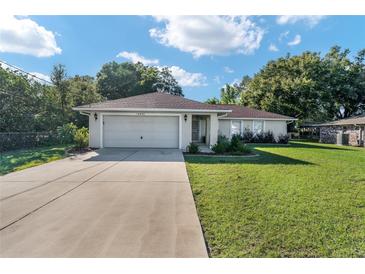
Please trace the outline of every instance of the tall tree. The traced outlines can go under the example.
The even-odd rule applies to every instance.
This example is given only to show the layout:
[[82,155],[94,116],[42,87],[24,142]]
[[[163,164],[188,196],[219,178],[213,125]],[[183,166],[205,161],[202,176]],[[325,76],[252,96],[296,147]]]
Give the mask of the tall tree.
[[329,118],[327,108],[323,102],[327,100],[328,96],[328,91],[323,84],[322,80],[326,72],[322,64],[321,58],[319,53],[305,52],[298,56],[293,56],[287,55],[286,57],[271,61],[266,65],[250,80],[242,91],[241,100],[241,104],[265,110],[287,115],[301,119],[324,120]]
[[135,64],[134,65],[137,71],[137,80],[138,82],[135,91],[136,94],[141,94],[151,92],[156,92],[158,88],[154,85],[159,81],[159,72],[160,74],[159,68],[152,66],[146,66],[139,62]]
[[132,96],[134,92],[138,82],[138,77],[136,67],[131,63],[126,62],[124,63],[118,63],[114,61],[103,65],[101,70],[97,74],[97,87],[101,95],[109,100],[114,99],[122,98]]
[[183,95],[182,90],[168,68],[161,68],[143,65],[142,63],[133,64],[128,62],[122,63],[111,62],[104,65],[101,70],[97,75],[97,87],[102,96],[108,99],[114,99],[127,97],[147,93],[159,91],[176,95]]
[[212,104],[220,104],[220,100],[218,98],[214,97],[210,98],[205,101],[205,103]]
[[[49,116],[44,124],[43,116],[45,113],[45,94],[53,90],[51,86],[39,84],[40,83],[29,78],[27,75],[16,72],[9,69],[0,68],[0,132],[5,132],[14,131],[18,132],[44,130],[48,125],[47,121],[51,121]],[[55,100],[49,102],[55,105]]]
[[241,92],[240,85],[241,84],[236,84],[232,85],[226,84],[225,86],[221,88],[220,99],[216,98],[217,97],[209,98],[206,102],[206,103],[213,104],[238,104],[239,102]]
[[237,87],[232,85],[227,84],[222,88],[221,89],[221,96],[220,103],[223,104],[237,104],[240,96],[240,91]]
[[323,62],[327,73],[326,74],[323,83],[328,90],[330,96],[329,96],[328,100],[330,104],[328,110],[331,115],[337,118],[345,118],[355,114],[365,112],[365,64],[364,59],[365,53],[365,49],[359,52],[352,62],[349,56],[350,52],[348,49],[343,50],[339,47],[335,45],[325,56]]
[[[96,82],[93,77],[89,76],[82,76],[76,75],[68,80],[70,87],[70,92],[72,100],[71,105],[74,106],[83,105],[102,101],[103,97],[98,93],[96,86]],[[88,125],[88,121],[86,116],[82,115],[81,116],[79,112],[71,111],[71,119],[73,123],[80,127]]]
[[70,90],[69,86],[69,82],[67,80],[67,75],[65,66],[61,64],[60,64],[53,66],[53,70],[51,74],[51,80],[55,87],[55,88],[59,95],[61,107],[62,115],[65,121],[67,119],[66,114],[66,109],[68,105],[69,95]]
[[183,96],[182,88],[179,85],[177,81],[172,75],[170,70],[166,66],[159,71],[158,75],[157,82],[153,84],[153,87],[157,89],[157,91],[167,93],[174,95]]

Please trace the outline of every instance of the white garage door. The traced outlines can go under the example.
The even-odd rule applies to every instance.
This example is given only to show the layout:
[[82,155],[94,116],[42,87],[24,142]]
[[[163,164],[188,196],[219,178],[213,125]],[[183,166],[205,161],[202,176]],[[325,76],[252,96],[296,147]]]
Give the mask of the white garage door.
[[134,148],[132,147],[153,148],[178,148],[179,144],[179,119],[175,116],[122,116],[116,115],[114,116],[110,115],[108,116],[104,116],[103,135],[103,141],[104,147],[127,147]]

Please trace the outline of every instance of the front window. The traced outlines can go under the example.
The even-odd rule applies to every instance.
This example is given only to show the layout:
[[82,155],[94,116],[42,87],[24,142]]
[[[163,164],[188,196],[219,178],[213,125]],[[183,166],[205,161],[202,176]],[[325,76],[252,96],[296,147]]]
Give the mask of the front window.
[[241,125],[240,121],[232,121],[231,126],[231,135],[241,134]]
[[264,122],[265,121],[254,121],[253,124],[253,132],[254,134],[258,134],[263,132]]

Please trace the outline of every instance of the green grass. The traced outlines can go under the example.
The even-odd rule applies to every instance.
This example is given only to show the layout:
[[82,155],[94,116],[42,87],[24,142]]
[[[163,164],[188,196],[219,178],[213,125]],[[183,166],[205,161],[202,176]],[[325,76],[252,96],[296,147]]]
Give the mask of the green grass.
[[260,156],[248,158],[231,158],[185,157],[188,172],[198,212],[212,257],[365,257],[365,149],[305,142],[292,142],[288,145],[256,145],[254,151]]
[[0,175],[4,175],[11,172],[20,170],[39,165],[66,157],[66,149],[70,147],[69,145],[58,145],[56,146],[43,147],[28,149],[24,149],[5,152],[0,154]]

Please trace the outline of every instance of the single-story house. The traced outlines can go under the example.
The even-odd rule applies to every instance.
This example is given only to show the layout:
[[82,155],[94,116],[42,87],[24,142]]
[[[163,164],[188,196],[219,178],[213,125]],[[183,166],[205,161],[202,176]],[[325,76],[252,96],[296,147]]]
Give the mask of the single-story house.
[[359,115],[361,116],[356,116],[325,123],[318,125],[320,129],[320,142],[325,143],[330,143],[342,145],[365,146],[365,115]]
[[75,107],[74,109],[89,116],[89,146],[97,148],[107,147],[166,148],[175,148],[184,149],[192,142],[211,146],[216,143],[219,134],[224,135],[229,138],[234,134],[241,134],[246,128],[256,133],[263,131],[272,131],[275,137],[281,134],[287,134],[287,123],[296,119],[286,116],[235,105],[213,105],[187,99],[183,97],[159,92],[154,92],[125,98]]

